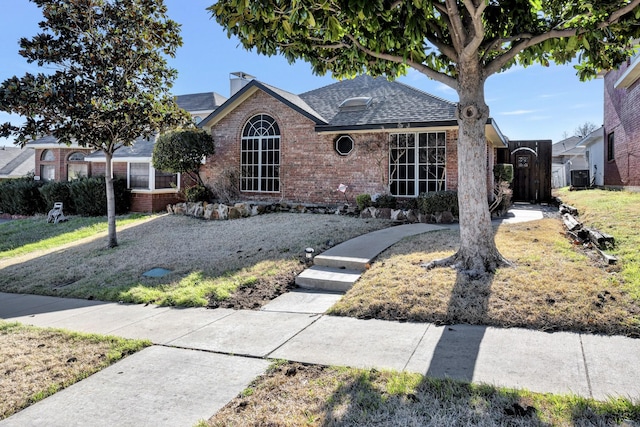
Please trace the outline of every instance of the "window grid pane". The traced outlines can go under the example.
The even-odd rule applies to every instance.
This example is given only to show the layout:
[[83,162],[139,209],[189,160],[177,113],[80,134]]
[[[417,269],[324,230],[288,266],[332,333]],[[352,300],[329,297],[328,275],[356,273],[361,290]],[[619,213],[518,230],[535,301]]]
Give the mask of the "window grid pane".
[[155,173],[155,189],[168,189],[177,187],[177,174],[173,173],[156,170]]
[[424,192],[441,191],[445,190],[446,176],[446,132],[431,132],[423,133],[391,134],[389,138],[389,174],[391,194],[397,196],[416,196]]
[[262,114],[253,117],[244,127],[241,145],[241,177],[240,181],[241,191],[254,192],[279,192],[280,158],[280,137],[279,128],[274,119],[267,115]]
[[149,189],[149,163],[130,163],[130,174],[129,178],[130,188],[135,189]]

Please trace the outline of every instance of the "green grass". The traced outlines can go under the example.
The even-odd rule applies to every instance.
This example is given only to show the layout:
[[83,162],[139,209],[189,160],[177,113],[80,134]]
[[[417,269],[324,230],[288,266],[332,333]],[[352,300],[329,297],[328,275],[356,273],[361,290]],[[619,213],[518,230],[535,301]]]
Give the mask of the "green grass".
[[640,244],[640,193],[621,191],[592,190],[584,191],[570,191],[565,188],[556,192],[563,202],[577,208],[579,212],[579,219],[586,226],[614,236],[617,245],[607,252],[619,258],[622,279],[624,280],[623,287],[636,301],[640,301]]
[[[68,221],[56,224],[47,223],[45,216],[18,220],[14,220],[0,225],[0,259],[23,255],[34,251],[51,249],[69,243],[88,237],[107,230],[107,220],[103,217],[71,217]],[[123,217],[119,217],[116,221],[116,227],[136,222],[148,217],[140,214],[132,214]]]
[[[299,264],[296,260],[264,261],[240,270],[226,273],[221,276],[209,277],[201,271],[194,271],[182,279],[176,284],[171,284],[155,286],[140,284],[118,292],[118,296],[120,300],[133,303],[152,303],[167,306],[180,306],[185,307],[206,306],[211,298],[221,301],[226,299],[239,288],[254,286],[259,281],[258,277],[263,279],[271,277],[284,270],[294,268]],[[96,296],[99,300],[101,296],[108,297],[112,295],[101,295],[99,291]],[[106,292],[113,292],[113,290],[106,290]]]

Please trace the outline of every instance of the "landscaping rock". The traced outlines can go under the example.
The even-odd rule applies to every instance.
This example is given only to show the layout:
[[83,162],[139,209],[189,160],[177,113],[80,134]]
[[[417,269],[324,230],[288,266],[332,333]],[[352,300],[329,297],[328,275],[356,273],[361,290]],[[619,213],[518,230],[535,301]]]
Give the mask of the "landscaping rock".
[[204,210],[203,218],[208,220],[215,219],[213,217],[215,210],[215,204],[207,204]]
[[391,209],[391,215],[390,219],[396,221],[402,221],[406,219],[406,215],[404,211],[399,209],[397,210],[393,209],[392,211]]
[[238,219],[243,217],[242,211],[238,208],[234,206],[228,209],[228,219]]
[[443,211],[445,212],[440,212],[436,214],[435,219],[436,219],[436,223],[443,224],[449,224],[453,223],[455,218],[454,218],[453,214],[449,211]]
[[377,214],[376,218],[385,219],[391,219],[391,209],[389,208],[379,208],[377,212]]
[[228,219],[229,215],[228,216],[229,211],[229,207],[223,204],[218,204],[216,209],[215,210],[217,214],[217,216],[215,219],[225,220]]
[[173,208],[174,214],[179,215],[185,215],[187,211],[186,203],[177,203],[179,204],[175,204]]

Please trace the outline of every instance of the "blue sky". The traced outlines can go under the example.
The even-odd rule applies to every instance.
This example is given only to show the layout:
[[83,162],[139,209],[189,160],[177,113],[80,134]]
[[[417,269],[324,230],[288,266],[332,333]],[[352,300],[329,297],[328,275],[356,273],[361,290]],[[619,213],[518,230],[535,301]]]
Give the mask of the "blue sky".
[[[603,81],[599,79],[581,83],[571,66],[532,67],[526,68],[516,67],[487,79],[485,93],[491,114],[504,134],[511,139],[550,139],[557,143],[566,131],[571,136],[575,128],[587,121],[601,126],[603,118]],[[182,24],[183,45],[179,50],[175,59],[170,60],[170,65],[180,72],[173,88],[175,95],[212,91],[229,96],[229,72],[242,71],[255,76],[259,80],[297,94],[335,82],[330,76],[314,76],[309,65],[301,61],[291,65],[283,58],[278,56],[268,57],[244,50],[235,39],[228,39],[224,30],[212,19],[205,9],[215,0],[165,0],[171,18]],[[28,0],[4,0],[0,22],[0,81],[15,75],[22,76],[26,71],[37,72],[37,67],[29,64],[17,54],[19,37],[31,37],[38,32],[37,23],[42,20],[40,10]],[[449,88],[415,71],[411,72],[398,80],[402,82],[447,100],[457,101],[457,94]],[[0,112],[0,122],[11,120],[19,122],[20,119]],[[11,141],[0,140],[0,146]]]

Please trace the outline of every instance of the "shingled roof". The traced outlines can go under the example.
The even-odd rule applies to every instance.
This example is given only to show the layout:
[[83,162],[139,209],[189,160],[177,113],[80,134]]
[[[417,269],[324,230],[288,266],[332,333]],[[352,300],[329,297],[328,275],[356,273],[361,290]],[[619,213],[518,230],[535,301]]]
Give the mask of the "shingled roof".
[[227,98],[215,92],[208,92],[204,93],[190,94],[180,95],[175,97],[176,102],[180,108],[190,112],[203,111],[213,111],[227,100]]
[[[426,125],[456,125],[455,111],[457,104],[434,96],[417,89],[395,81],[389,81],[383,77],[374,78],[367,75],[362,75],[350,80],[345,80],[301,94],[300,98],[327,120],[327,125],[318,125],[318,130],[329,130],[341,128],[353,129],[364,128],[398,127],[399,124]],[[344,100],[357,97],[371,97],[371,103],[367,108],[357,109],[341,109],[340,106]]]

